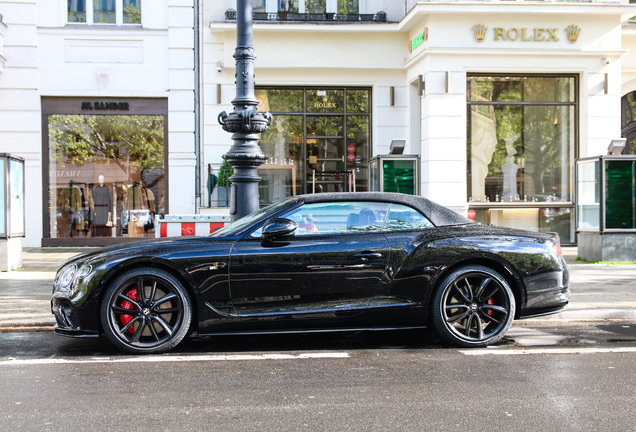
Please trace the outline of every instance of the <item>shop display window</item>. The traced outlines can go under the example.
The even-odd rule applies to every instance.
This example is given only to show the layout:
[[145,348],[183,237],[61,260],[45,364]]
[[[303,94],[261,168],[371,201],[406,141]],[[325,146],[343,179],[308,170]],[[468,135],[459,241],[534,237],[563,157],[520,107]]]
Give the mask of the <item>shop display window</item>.
[[626,138],[627,140],[626,147],[621,154],[627,154],[636,155],[636,91],[627,94],[621,98],[622,117],[621,128],[621,137]]
[[[539,231],[550,229],[562,233],[562,240],[567,241],[572,237],[573,196],[572,169],[577,139],[577,84],[575,76],[495,76],[469,75],[467,79],[468,110],[467,139],[467,200],[471,208],[489,208],[487,223],[502,224],[506,226],[520,226]],[[494,210],[499,207],[514,207],[509,210]]]
[[166,180],[164,172],[164,115],[113,115],[51,114],[47,116],[48,126],[49,168],[49,238],[132,237],[154,237],[154,221],[156,215],[164,216],[166,209]]
[[259,186],[260,204],[270,204],[286,197],[304,193],[323,192],[368,191],[367,167],[370,151],[371,90],[363,88],[260,88],[254,93],[259,101],[258,110],[272,112],[274,119],[268,130],[262,134],[259,143],[264,153],[269,156],[268,161],[259,167],[258,174],[262,179]]

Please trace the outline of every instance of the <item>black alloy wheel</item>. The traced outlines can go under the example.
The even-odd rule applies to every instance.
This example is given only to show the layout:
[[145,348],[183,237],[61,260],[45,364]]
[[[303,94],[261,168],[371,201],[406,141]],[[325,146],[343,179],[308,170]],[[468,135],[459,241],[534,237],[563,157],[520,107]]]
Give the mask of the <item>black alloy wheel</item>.
[[479,265],[471,265],[459,268],[453,271],[440,282],[435,292],[432,307],[432,315],[434,326],[441,336],[451,343],[463,347],[484,347],[495,343],[501,339],[511,326],[515,313],[515,300],[511,288],[504,278],[497,272],[487,267]]
[[191,301],[183,285],[170,273],[155,268],[139,268],[122,274],[108,287],[101,304],[101,319],[106,335],[113,344],[132,353],[161,353],[174,348],[186,335],[190,325],[192,313]]

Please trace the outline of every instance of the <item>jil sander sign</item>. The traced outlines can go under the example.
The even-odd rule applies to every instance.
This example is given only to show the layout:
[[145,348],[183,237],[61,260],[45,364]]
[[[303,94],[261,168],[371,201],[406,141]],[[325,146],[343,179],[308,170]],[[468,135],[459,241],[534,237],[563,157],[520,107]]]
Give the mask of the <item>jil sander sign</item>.
[[571,43],[575,43],[578,39],[581,29],[576,25],[571,25],[560,31],[559,28],[537,27],[532,28],[520,27],[495,27],[489,32],[487,27],[483,24],[476,24],[472,28],[476,42],[482,42],[487,39],[494,41],[517,41],[526,42],[530,41],[547,42],[558,42],[560,39],[559,35],[563,35],[563,31]]
[[129,110],[129,102],[81,102],[81,109],[84,110]]

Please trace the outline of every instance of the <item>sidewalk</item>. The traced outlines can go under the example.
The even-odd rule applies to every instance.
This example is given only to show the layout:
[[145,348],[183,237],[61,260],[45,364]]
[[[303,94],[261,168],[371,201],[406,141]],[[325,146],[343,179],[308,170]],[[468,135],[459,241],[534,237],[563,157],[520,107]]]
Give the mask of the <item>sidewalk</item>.
[[[636,321],[636,265],[618,265],[614,266],[583,263],[576,261],[577,251],[576,247],[563,247],[564,256],[569,265],[572,296],[570,305],[561,313],[517,322],[529,325],[545,322],[552,324],[582,321],[625,320]],[[23,254],[23,269],[10,272],[0,272],[0,332],[24,328],[50,328],[56,323],[50,312],[50,302],[53,281],[58,264],[74,255],[96,249],[97,248],[25,248]]]

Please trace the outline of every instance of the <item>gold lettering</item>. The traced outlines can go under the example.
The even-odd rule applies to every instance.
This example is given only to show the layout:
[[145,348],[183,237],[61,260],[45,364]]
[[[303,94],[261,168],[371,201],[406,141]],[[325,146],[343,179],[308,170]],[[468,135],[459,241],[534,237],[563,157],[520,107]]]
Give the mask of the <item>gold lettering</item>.
[[494,28],[495,34],[495,41],[499,40],[500,35],[502,39],[506,41],[505,30],[504,28]]
[[559,41],[559,39],[556,35],[555,32],[559,29],[557,28],[552,29],[548,28],[547,30],[550,34],[546,41],[554,40],[555,41]]
[[[509,41],[510,40],[515,41],[519,38],[520,34],[519,30],[516,28],[510,28],[507,33]],[[517,35],[513,38],[511,34],[512,34],[513,30],[516,34]]]
[[526,37],[527,28],[522,28],[522,41],[531,41],[532,39],[531,37],[529,38]]
[[534,39],[532,40],[539,41],[543,41],[544,39],[544,33],[545,29],[543,28],[535,28],[534,31]]

